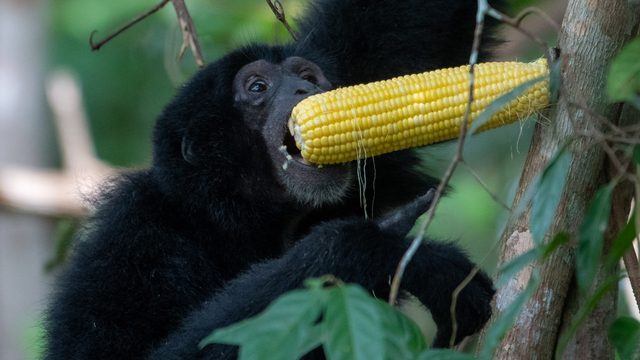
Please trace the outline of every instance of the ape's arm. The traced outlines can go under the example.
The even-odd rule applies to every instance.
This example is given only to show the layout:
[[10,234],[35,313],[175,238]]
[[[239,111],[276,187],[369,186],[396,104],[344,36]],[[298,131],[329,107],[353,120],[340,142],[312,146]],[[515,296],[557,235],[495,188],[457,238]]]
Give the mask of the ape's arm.
[[[390,283],[400,259],[408,247],[408,242],[404,240],[404,235],[412,226],[416,218],[428,208],[432,196],[428,194],[418,199],[407,207],[379,224],[373,221],[361,219],[336,220],[325,223],[317,227],[281,258],[261,263],[237,279],[229,283],[228,287],[206,304],[204,308],[188,318],[181,330],[172,335],[164,345],[150,358],[155,359],[235,359],[236,351],[234,347],[216,344],[206,346],[202,351],[198,351],[197,344],[215,329],[227,326],[257,314],[279,295],[302,286],[304,279],[332,274],[348,283],[357,283],[384,300],[389,294]],[[473,265],[453,244],[428,242],[421,246],[406,271],[401,288],[412,293],[431,310],[439,330],[433,345],[440,347],[447,346],[451,335],[451,322],[449,314],[452,292],[472,270]],[[491,312],[489,303],[494,293],[491,282],[481,271],[461,294],[458,303],[457,319],[459,325],[457,341],[473,333],[486,322]]]

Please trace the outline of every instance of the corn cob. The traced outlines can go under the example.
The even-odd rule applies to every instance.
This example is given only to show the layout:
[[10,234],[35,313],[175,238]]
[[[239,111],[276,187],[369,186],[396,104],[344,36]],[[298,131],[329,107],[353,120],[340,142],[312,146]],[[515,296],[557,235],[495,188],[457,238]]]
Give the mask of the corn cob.
[[[294,107],[289,123],[289,128],[304,159],[312,163],[321,164],[341,163],[403,149],[451,139],[457,137],[468,101],[469,69],[468,65],[459,67],[406,76],[368,84],[342,88],[309,97]],[[522,83],[547,73],[546,61],[542,60],[531,64],[511,62],[485,63],[475,66],[474,98],[469,119],[470,123],[496,98]],[[528,116],[548,105],[548,81],[540,81],[496,114],[476,131],[481,132],[512,123]]]

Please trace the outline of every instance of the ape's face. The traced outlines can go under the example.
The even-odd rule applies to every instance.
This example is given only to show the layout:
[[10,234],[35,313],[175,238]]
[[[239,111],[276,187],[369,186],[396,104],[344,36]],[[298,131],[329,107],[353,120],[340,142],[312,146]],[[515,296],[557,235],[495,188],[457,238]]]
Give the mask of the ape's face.
[[237,74],[233,83],[235,104],[241,111],[248,126],[262,134],[269,149],[269,155],[277,177],[288,193],[298,201],[316,206],[338,202],[345,196],[352,181],[353,173],[351,165],[328,166],[320,168],[303,160],[293,138],[289,133],[287,123],[294,106],[308,96],[330,90],[332,86],[317,65],[301,57],[290,57],[278,65],[262,60],[255,61],[244,66]]

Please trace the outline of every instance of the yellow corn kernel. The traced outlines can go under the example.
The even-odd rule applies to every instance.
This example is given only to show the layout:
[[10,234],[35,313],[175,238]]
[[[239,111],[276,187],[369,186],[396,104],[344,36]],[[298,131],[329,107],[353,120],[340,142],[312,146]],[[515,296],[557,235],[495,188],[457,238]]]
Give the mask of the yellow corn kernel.
[[[444,69],[367,84],[341,88],[328,92],[311,96],[298,104],[293,110],[288,126],[304,159],[312,163],[325,164],[350,161],[416,146],[425,145],[458,137],[468,99],[469,75],[469,65],[455,68]],[[474,99],[471,105],[470,124],[496,98],[522,83],[547,73],[546,61],[541,60],[535,63],[500,62],[477,64],[475,70]],[[477,133],[509,124],[526,117],[547,106],[549,101],[548,81],[540,81],[506,106],[479,128]]]

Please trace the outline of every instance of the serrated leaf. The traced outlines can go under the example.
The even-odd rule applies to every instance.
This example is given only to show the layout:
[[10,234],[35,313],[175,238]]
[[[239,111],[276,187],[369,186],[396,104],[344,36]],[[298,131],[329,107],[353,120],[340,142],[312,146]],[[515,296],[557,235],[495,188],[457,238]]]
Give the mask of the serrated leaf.
[[376,300],[384,329],[385,349],[385,359],[389,360],[412,359],[420,353],[428,348],[421,330],[413,321],[397,309],[384,302]]
[[473,360],[478,359],[471,354],[465,353],[461,353],[446,349],[434,349],[432,350],[427,350],[421,353],[415,360]]
[[377,302],[367,292],[357,285],[348,285],[335,288],[331,291],[323,321],[326,327],[327,338],[323,346],[326,355],[329,360],[384,360],[385,353],[384,338],[382,327],[382,322]]
[[558,205],[560,201],[568,170],[571,163],[571,155],[562,147],[549,162],[542,174],[538,188],[534,197],[531,212],[530,226],[532,235],[536,242],[540,243],[543,239],[547,230],[553,221]]
[[503,337],[512,326],[525,304],[531,297],[537,288],[540,282],[540,278],[537,270],[534,270],[526,288],[506,309],[496,320],[487,331],[487,333],[482,351],[481,358],[488,359],[490,358]]
[[616,349],[621,360],[634,360],[640,338],[640,323],[635,319],[628,317],[622,317],[615,320],[610,327],[608,334],[610,340]]
[[590,204],[580,228],[578,246],[576,272],[579,288],[583,291],[589,288],[595,276],[603,246],[603,236],[608,224],[610,209],[611,194],[615,184],[610,184],[602,187],[596,192]]
[[281,296],[272,303],[264,312],[257,316],[228,327],[216,330],[199,343],[201,348],[210,343],[222,343],[240,346],[239,359],[243,360],[262,359],[265,354],[269,354],[269,359],[295,360],[303,354],[303,350],[309,347],[315,333],[315,325],[321,313],[323,306],[322,301],[318,298],[316,290],[295,290]]
[[622,101],[631,100],[640,93],[640,39],[635,39],[625,46],[612,63],[607,81],[607,87],[609,98],[613,101]]
[[633,241],[636,237],[635,216],[635,212],[634,212],[627,224],[617,236],[607,257],[606,263],[608,267],[617,264],[620,259],[624,255],[628,248],[632,246]]
[[531,87],[535,85],[538,82],[550,79],[548,74],[529,80],[514,88],[508,92],[502,95],[490,103],[481,114],[474,119],[468,130],[465,140],[466,143],[472,134],[492,117],[496,113],[509,104],[512,100],[516,99]]

